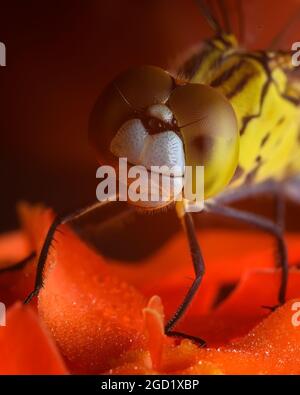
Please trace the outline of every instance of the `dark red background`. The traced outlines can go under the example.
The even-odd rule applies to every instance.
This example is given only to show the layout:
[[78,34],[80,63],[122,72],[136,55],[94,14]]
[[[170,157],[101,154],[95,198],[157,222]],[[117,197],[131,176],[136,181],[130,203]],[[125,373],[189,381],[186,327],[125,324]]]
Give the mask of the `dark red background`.
[[[7,46],[7,67],[0,68],[0,171],[1,189],[0,212],[0,231],[16,226],[15,205],[19,199],[45,202],[59,211],[77,207],[94,199],[96,181],[95,176],[96,164],[93,152],[87,143],[87,126],[90,110],[97,96],[105,84],[120,71],[135,64],[148,63],[166,67],[185,50],[198,43],[211,32],[193,0],[150,0],[38,1],[34,0],[20,1],[0,1],[0,40]],[[265,48],[274,36],[287,22],[300,6],[297,0],[274,1],[270,0],[242,0],[245,18],[246,42],[252,48]],[[293,41],[300,41],[300,19],[290,30],[282,47],[288,49]],[[236,28],[237,15],[234,1],[226,1],[229,14]],[[299,211],[293,206],[293,219],[297,222],[294,213]]]

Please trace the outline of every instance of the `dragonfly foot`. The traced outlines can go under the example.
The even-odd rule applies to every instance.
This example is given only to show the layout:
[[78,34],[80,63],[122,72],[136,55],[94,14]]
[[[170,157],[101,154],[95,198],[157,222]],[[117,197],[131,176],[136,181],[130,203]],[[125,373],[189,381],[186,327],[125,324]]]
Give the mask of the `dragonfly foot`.
[[278,305],[270,306],[262,305],[261,307],[264,309],[270,310],[272,312],[276,311],[278,308],[282,306],[282,304],[276,304]]
[[167,330],[166,335],[172,337],[176,337],[190,340],[201,348],[206,347],[206,342],[202,339],[198,337],[185,334],[180,332],[172,331],[168,331]]

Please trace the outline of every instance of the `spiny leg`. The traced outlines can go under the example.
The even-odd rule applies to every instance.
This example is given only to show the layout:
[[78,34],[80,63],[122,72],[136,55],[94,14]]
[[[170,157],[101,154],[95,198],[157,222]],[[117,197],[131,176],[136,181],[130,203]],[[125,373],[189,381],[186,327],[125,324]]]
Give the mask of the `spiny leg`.
[[[285,216],[286,212],[285,201],[285,197],[281,190],[278,187],[274,194],[275,204],[275,220],[278,227],[281,232],[282,236],[282,238],[284,237],[285,225]],[[282,267],[281,262],[281,256],[279,250],[280,249],[277,249],[276,254],[276,267],[280,268]]]
[[[291,179],[286,182],[284,192],[285,196],[292,202],[298,206],[300,207],[300,192],[299,194],[300,188],[300,178],[299,176]],[[300,261],[299,261],[292,266],[296,268],[300,271]]]
[[280,305],[284,304],[286,299],[287,284],[288,276],[288,270],[287,251],[281,227],[269,220],[259,215],[254,214],[247,212],[238,210],[231,207],[221,206],[210,203],[206,203],[205,207],[207,211],[226,217],[239,220],[245,223],[256,227],[274,236],[277,242],[279,262],[279,265],[281,269],[281,282],[278,294],[278,300]]
[[191,214],[185,211],[183,202],[177,202],[177,211],[178,215],[182,222],[183,227],[187,237],[194,268],[195,278],[183,301],[174,314],[168,322],[165,327],[165,331],[168,336],[182,337],[190,339],[196,342],[202,346],[206,345],[203,340],[196,337],[177,332],[171,330],[178,322],[183,316],[190,305],[199,288],[205,271],[204,262],[200,248],[198,242],[193,221]]
[[285,229],[285,199],[284,195],[281,190],[278,188],[274,191],[275,207],[275,219],[276,223],[279,227],[283,233]]
[[166,333],[167,335],[168,336],[177,338],[181,338],[190,340],[195,343],[199,345],[200,347],[204,347],[206,346],[206,342],[202,339],[198,337],[186,334],[181,332],[175,331],[170,331]]
[[[35,251],[33,251],[27,256],[18,262],[9,265],[4,267],[0,268],[0,275],[9,272],[17,271],[21,270],[37,255]],[[116,217],[109,218],[109,219],[102,222],[97,228],[97,233],[101,233],[103,231],[107,228],[109,229],[116,224],[116,220],[120,221],[127,217],[128,215],[133,213],[135,211],[131,208],[129,208],[123,212]]]
[[267,195],[274,196],[275,200],[277,198],[279,191],[283,197],[286,193],[280,189],[285,187],[279,184],[275,181],[269,179],[268,181],[254,185],[245,185],[240,187],[236,190],[230,190],[223,194],[213,199],[214,204],[221,205],[223,206],[237,202],[241,200],[251,198],[255,198],[261,195]]
[[35,254],[37,253],[33,252],[31,253],[23,259],[18,262],[13,264],[6,267],[0,268],[0,275],[4,273],[12,272],[13,271],[17,271],[22,269],[37,255]]
[[[218,197],[214,200],[214,204],[219,206],[225,206],[227,205],[245,198],[254,197],[261,195],[269,195],[273,197],[274,201],[275,209],[275,213],[274,220],[283,233],[285,229],[285,197],[287,194],[285,189],[285,185],[278,184],[276,181],[269,180],[264,183],[255,185],[240,187],[238,191],[234,191],[226,194],[226,195]],[[276,262],[276,267],[280,267],[280,257],[277,257]]]
[[25,300],[23,304],[28,304],[32,299],[33,297],[37,296],[39,292],[43,285],[43,275],[45,266],[51,245],[54,238],[55,233],[60,225],[68,223],[83,216],[89,212],[94,210],[110,202],[109,200],[104,202],[96,202],[95,204],[91,205],[67,215],[63,216],[57,216],[52,223],[48,231],[43,244],[39,257],[37,265],[36,275],[34,288],[32,292],[28,296]]

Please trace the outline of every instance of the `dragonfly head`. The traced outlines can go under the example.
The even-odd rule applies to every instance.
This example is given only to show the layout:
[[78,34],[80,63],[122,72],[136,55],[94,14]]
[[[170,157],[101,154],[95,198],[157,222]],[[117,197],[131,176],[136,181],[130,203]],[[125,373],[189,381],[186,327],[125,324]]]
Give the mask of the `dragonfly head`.
[[235,115],[231,105],[224,97],[212,88],[204,85],[187,83],[176,80],[167,72],[157,67],[149,66],[142,66],[123,73],[107,86],[98,99],[90,117],[89,134],[90,139],[96,150],[100,162],[117,167],[118,158],[127,158],[129,165],[142,165],[150,172],[152,166],[156,166],[160,168],[159,172],[165,176],[166,169],[172,169],[173,180],[184,175],[185,166],[204,166],[205,178],[205,196],[210,196],[224,187],[232,176],[237,166],[239,141],[239,135]]

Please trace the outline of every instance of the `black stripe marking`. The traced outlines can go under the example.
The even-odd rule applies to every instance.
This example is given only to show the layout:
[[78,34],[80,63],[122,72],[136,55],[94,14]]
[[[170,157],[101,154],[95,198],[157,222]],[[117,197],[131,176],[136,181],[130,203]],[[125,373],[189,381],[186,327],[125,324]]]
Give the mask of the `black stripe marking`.
[[256,74],[257,73],[253,72],[245,75],[243,77],[236,85],[231,92],[230,92],[226,95],[228,99],[231,99],[242,91],[248,83]]
[[252,184],[255,180],[255,178],[259,169],[260,169],[262,162],[260,161],[254,169],[248,173],[245,180],[245,184]]
[[261,141],[260,148],[261,146],[261,148],[265,146],[265,145],[269,139],[271,135],[271,134],[269,131],[263,138]]
[[269,65],[269,61],[270,59],[266,53],[262,52],[255,54],[247,54],[247,56],[258,61],[262,64],[267,75],[269,79],[273,81],[276,88],[280,97],[288,101],[296,106],[300,106],[300,98],[294,97],[287,94],[282,93],[279,88],[276,82],[273,78],[272,75]]
[[259,53],[255,53],[249,54],[250,53],[245,54],[245,57],[248,58],[252,59],[256,61],[262,65],[264,70],[266,74],[268,79],[272,80],[272,74],[269,65],[269,59],[266,53],[264,52],[257,52]]
[[183,74],[186,78],[191,79],[196,73],[199,69],[202,63],[211,52],[211,48],[204,50],[194,55],[188,60],[187,61],[179,71],[179,75]]
[[240,131],[240,135],[243,135],[245,131],[246,128],[251,120],[255,119],[261,116],[263,104],[271,82],[271,80],[267,80],[262,89],[260,100],[259,112],[256,114],[254,114],[244,117],[242,122],[242,126]]
[[[244,117],[242,121],[242,126],[240,131],[240,135],[243,135],[250,121],[253,119],[260,117],[262,112],[263,103],[269,88],[271,82],[273,81],[271,71],[269,67],[267,54],[263,52],[258,52],[260,53],[252,54],[248,54],[248,53],[244,55],[244,59],[247,58],[252,59],[258,62],[262,65],[267,77],[267,80],[264,85],[262,89],[262,94],[261,92],[259,111],[257,114],[254,114]],[[244,86],[242,86],[242,88],[237,87],[240,90],[242,90]],[[232,93],[228,96],[226,97],[231,98]],[[241,85],[243,81],[240,81],[239,85]],[[229,56],[233,56],[235,55],[231,55]],[[235,91],[234,94],[236,94]]]
[[240,69],[243,64],[245,63],[243,59],[242,60],[225,71],[215,79],[212,81],[210,85],[213,87],[217,87],[219,86],[230,79],[233,74]]
[[[271,135],[271,132],[270,132],[266,133],[266,134],[261,141],[260,147],[263,148],[269,139]],[[274,127],[279,126],[285,121],[285,117],[284,116],[280,118]]]
[[241,166],[238,165],[232,178],[230,182],[230,184],[231,184],[238,179],[244,174],[244,171]]
[[[202,50],[198,53],[192,56],[192,58],[188,59],[183,66],[179,71],[179,75],[183,74],[186,78],[190,79],[196,74],[205,58],[211,54],[213,50],[220,52],[220,56],[216,59],[215,64],[219,63],[227,49],[234,47],[231,42],[226,40],[222,35],[220,35],[204,42],[204,46]],[[218,39],[225,47],[221,49],[215,44]]]
[[226,48],[232,48],[233,46],[231,42],[226,40],[226,38],[222,35],[218,35],[216,38],[221,41]]
[[276,125],[276,126],[280,126],[285,120],[285,118],[283,115],[278,121]]
[[281,97],[286,100],[295,105],[295,106],[299,106],[300,104],[300,98],[292,97],[294,96],[288,96],[290,95],[280,93]]

